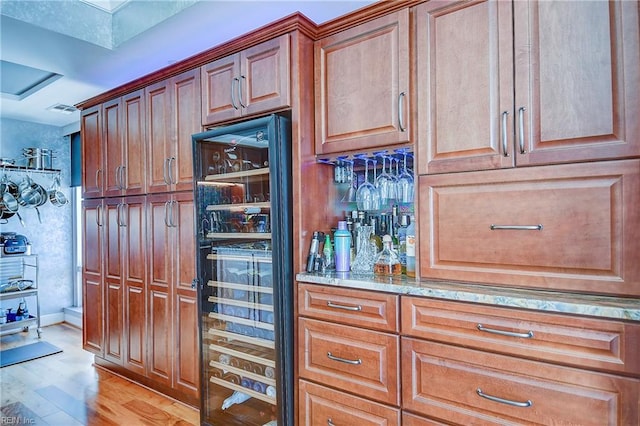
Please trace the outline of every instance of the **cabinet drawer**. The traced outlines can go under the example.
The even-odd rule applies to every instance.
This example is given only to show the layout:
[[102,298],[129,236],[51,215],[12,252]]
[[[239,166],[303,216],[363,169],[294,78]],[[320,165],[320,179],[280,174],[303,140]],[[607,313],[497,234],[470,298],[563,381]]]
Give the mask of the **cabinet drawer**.
[[638,380],[562,367],[430,342],[403,338],[402,347],[403,381],[402,408],[448,422],[463,424],[495,424],[518,423],[594,425],[629,425],[638,423]]
[[422,417],[417,416],[404,412],[402,414],[402,426],[444,426],[447,424],[433,420]]
[[301,380],[299,389],[300,395],[299,425],[304,426],[350,425],[367,426],[395,426],[400,425],[400,410],[341,392]]
[[299,344],[303,346],[298,352],[299,375],[303,378],[327,384],[363,397],[398,406],[399,394],[399,378],[397,373],[399,369],[399,337],[394,335],[308,319],[299,318]]
[[640,296],[640,239],[637,231],[640,227],[640,160],[625,160],[492,171],[461,173],[420,177],[420,273],[424,277],[483,282],[492,284],[633,296]]
[[402,326],[403,334],[437,341],[523,357],[612,372],[633,374],[640,377],[640,359],[636,353],[640,343],[640,324],[633,324],[620,321],[580,318],[565,315],[534,312],[505,308],[411,297],[402,297]]
[[316,285],[299,284],[299,315],[330,321],[380,330],[394,332],[398,331],[398,317],[397,313],[398,299],[397,295]]

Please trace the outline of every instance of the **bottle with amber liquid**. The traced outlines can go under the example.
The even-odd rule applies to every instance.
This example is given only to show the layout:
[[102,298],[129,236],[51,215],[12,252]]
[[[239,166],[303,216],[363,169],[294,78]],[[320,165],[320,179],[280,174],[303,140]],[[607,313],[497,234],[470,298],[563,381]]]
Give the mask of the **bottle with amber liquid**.
[[383,246],[382,250],[377,257],[374,266],[374,274],[378,275],[389,276],[402,275],[402,267],[399,256],[392,248],[392,239],[390,235],[385,235],[382,239]]

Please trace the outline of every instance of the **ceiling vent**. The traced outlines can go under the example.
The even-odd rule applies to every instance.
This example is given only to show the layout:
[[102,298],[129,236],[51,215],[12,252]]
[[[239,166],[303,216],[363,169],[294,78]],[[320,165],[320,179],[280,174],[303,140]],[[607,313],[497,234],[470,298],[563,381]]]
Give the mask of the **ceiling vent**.
[[73,106],[58,103],[47,108],[47,110],[64,114],[71,114],[76,111],[79,110]]

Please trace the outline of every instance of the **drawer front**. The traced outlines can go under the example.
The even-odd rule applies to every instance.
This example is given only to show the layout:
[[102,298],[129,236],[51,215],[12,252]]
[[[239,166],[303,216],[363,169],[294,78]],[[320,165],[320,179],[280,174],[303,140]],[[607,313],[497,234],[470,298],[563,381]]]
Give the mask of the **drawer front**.
[[394,335],[309,319],[299,318],[299,344],[303,346],[299,351],[299,376],[304,378],[385,403],[397,406],[399,401],[399,337]]
[[420,273],[424,277],[483,282],[494,284],[634,296],[640,295],[640,238],[638,232],[640,223],[640,160],[604,162],[426,176],[420,176]]
[[346,425],[369,426],[395,426],[400,425],[400,410],[341,392],[302,380],[299,383],[299,401],[300,405],[299,416],[299,425],[309,426]]
[[397,313],[398,301],[397,295],[317,285],[299,284],[299,315],[356,326],[391,332],[398,332],[398,317]]
[[447,423],[442,423],[437,421],[414,415],[409,413],[403,412],[402,415],[402,426],[445,426]]
[[640,377],[640,358],[636,352],[640,344],[640,325],[616,321],[581,318],[564,315],[542,313],[456,302],[451,302],[412,297],[402,297],[402,330],[403,334],[437,341],[523,357],[618,373],[627,373]]
[[403,389],[402,402],[405,409],[448,422],[460,424],[494,424],[517,423],[593,425],[629,425],[638,423],[638,380],[562,367],[431,342],[402,338],[402,348],[403,378]]

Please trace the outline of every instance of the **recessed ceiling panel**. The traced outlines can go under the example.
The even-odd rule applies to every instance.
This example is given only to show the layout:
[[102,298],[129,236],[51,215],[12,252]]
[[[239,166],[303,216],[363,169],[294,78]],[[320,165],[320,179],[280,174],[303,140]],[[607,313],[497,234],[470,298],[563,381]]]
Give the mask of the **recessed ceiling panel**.
[[1,82],[0,87],[3,97],[7,97],[11,99],[21,100],[51,83],[61,77],[62,75],[48,71],[35,68],[2,60],[0,62],[0,78]]

